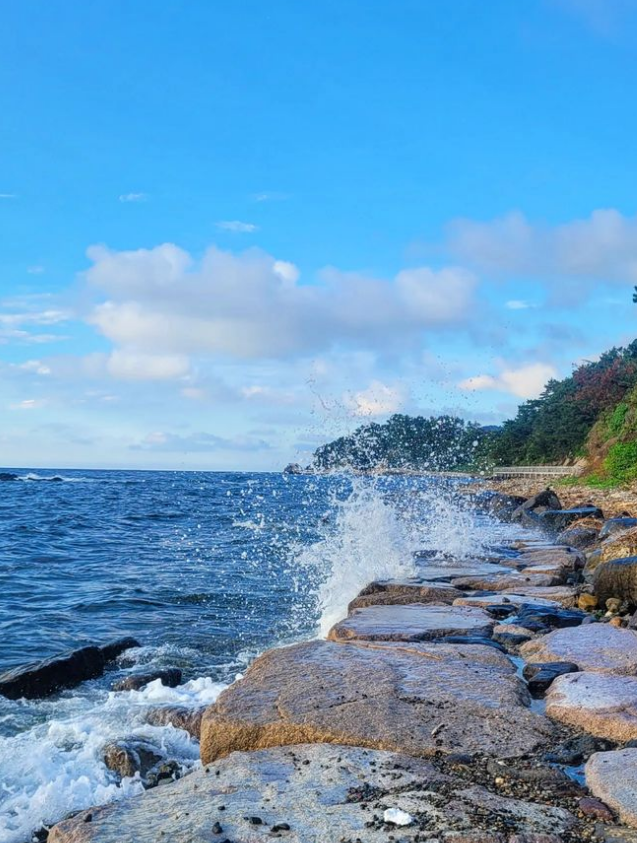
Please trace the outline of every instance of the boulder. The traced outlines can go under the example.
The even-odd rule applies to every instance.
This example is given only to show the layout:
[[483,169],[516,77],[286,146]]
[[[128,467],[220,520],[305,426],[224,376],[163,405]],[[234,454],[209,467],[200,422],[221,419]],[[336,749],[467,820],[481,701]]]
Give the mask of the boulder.
[[601,563],[596,568],[593,575],[593,589],[600,605],[604,605],[608,598],[617,598],[634,606],[637,605],[637,555],[625,558],[609,560]]
[[103,750],[103,757],[106,767],[117,774],[120,779],[126,777],[134,777],[137,773],[143,780],[155,766],[162,761],[162,756],[157,753],[156,748],[147,742],[136,739],[108,743]]
[[586,506],[568,510],[560,509],[548,509],[539,513],[538,519],[537,523],[541,526],[556,532],[561,532],[568,528],[572,523],[584,518],[603,519],[603,513],[601,509],[593,506]]
[[527,662],[572,662],[579,665],[581,671],[587,671],[633,675],[637,674],[637,633],[627,629],[622,629],[600,623],[590,623],[573,628],[559,629],[547,635],[536,638],[520,647],[520,653]]
[[492,575],[501,576],[512,573],[511,568],[492,563],[468,562],[464,564],[451,564],[445,565],[429,563],[425,564],[419,566],[423,572],[423,576],[428,582],[435,583],[448,583],[455,578],[462,577],[473,577],[488,576]]
[[579,671],[578,666],[571,662],[551,662],[547,663],[527,663],[523,669],[523,676],[526,680],[531,695],[536,698],[542,698],[552,683],[558,676]]
[[623,742],[637,738],[637,678],[630,676],[620,676],[609,674],[583,672],[564,675],[556,679],[550,687],[546,695],[546,712],[548,716],[558,721],[581,729],[595,736],[619,742]]
[[537,515],[541,512],[548,510],[560,510],[562,506],[557,494],[548,488],[528,499],[512,512],[511,521],[517,522],[528,523],[529,519],[532,523],[534,518],[529,518],[529,516]]
[[608,519],[604,522],[599,534],[599,538],[603,540],[632,528],[637,527],[637,518],[625,516]]
[[579,549],[587,549],[595,545],[598,540],[599,533],[597,529],[590,527],[581,527],[576,525],[559,533],[557,537],[557,541],[566,545]]
[[542,606],[527,603],[520,606],[517,616],[513,623],[538,631],[548,630],[552,628],[562,628],[579,626],[587,616],[584,612],[577,610],[569,610],[559,607]]
[[391,644],[380,642],[335,643],[324,641],[312,641],[266,652],[253,663],[243,678],[225,690],[203,716],[201,732],[201,756],[204,764],[238,750],[250,750],[296,743],[338,743],[403,752],[419,756],[460,751],[479,752],[510,758],[524,754],[545,743],[552,733],[550,722],[528,709],[529,695],[508,658],[498,650],[480,645],[465,646],[442,643]]
[[526,502],[526,498],[519,496],[502,493],[495,491],[487,490],[475,494],[472,498],[472,504],[478,512],[491,515],[502,521],[510,522],[514,513],[520,506]]
[[373,605],[386,605],[420,603],[451,603],[463,593],[449,585],[427,581],[419,578],[415,578],[411,580],[385,580],[373,582],[364,589],[360,593],[349,605],[349,611]]
[[586,783],[591,792],[609,806],[618,814],[621,821],[632,827],[637,827],[637,749],[633,748],[604,752],[599,752],[592,755],[585,767]]
[[611,536],[603,542],[600,548],[600,561],[605,562],[611,560],[630,557],[637,555],[637,527],[635,527]]
[[349,617],[334,625],[327,636],[332,641],[362,640],[373,641],[425,641],[452,635],[474,635],[490,637],[495,621],[481,609],[438,605],[409,604],[411,605],[382,605],[353,610]]
[[85,681],[96,678],[102,675],[107,664],[115,659],[125,650],[139,645],[135,639],[125,638],[110,643],[102,647],[88,646],[65,654],[13,669],[0,675],[0,694],[10,699],[18,699],[22,698],[33,699],[45,697],[66,688],[72,688]]
[[48,843],[157,843],[158,839],[174,843],[217,840],[255,843],[279,837],[289,843],[329,843],[337,841],[384,843],[392,839],[407,843],[428,840],[444,843],[542,843],[567,836],[577,840],[579,824],[573,815],[563,808],[501,796],[460,777],[439,772],[430,762],[397,754],[335,745],[304,745],[234,754],[161,789],[149,791],[136,799],[119,801],[84,812],[53,827]]
[[146,721],[152,725],[161,726],[171,725],[176,728],[183,730],[199,741],[201,728],[201,721],[206,707],[193,708],[189,708],[185,706],[166,706],[150,709],[146,715]]
[[113,684],[112,690],[117,692],[121,691],[140,690],[151,682],[156,681],[158,678],[164,686],[172,688],[176,687],[182,683],[182,671],[177,668],[168,668],[147,673],[134,674],[124,677]]

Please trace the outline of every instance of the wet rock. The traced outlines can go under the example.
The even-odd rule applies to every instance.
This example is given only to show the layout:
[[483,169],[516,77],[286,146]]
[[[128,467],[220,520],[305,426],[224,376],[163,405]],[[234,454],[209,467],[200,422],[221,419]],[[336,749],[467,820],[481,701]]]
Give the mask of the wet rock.
[[579,734],[556,745],[542,757],[548,763],[570,766],[578,766],[585,762],[593,753],[613,749],[614,745],[609,741],[587,734]]
[[581,671],[588,671],[632,675],[637,674],[637,633],[627,629],[619,629],[606,624],[593,623],[573,628],[561,629],[528,642],[521,647],[520,652],[524,659],[531,662],[561,662],[568,661],[579,665]]
[[445,565],[429,563],[420,567],[423,569],[423,575],[427,581],[434,583],[449,583],[456,578],[462,577],[501,576],[513,573],[510,567],[493,563],[477,563],[470,563],[450,565]]
[[521,605],[546,607],[547,608],[558,608],[560,605],[557,601],[539,597],[531,599],[526,595],[516,594],[512,592],[504,595],[500,593],[496,594],[484,594],[468,595],[454,599],[453,606],[467,606],[481,608],[488,611],[494,606],[507,606],[511,612],[516,612]]
[[595,569],[593,577],[593,588],[598,601],[603,605],[610,598],[617,598],[634,606],[637,605],[637,556],[615,559],[603,562]]
[[622,822],[637,828],[637,749],[630,748],[608,752],[595,753],[588,761],[585,769],[586,783],[591,792],[605,803],[617,813]]
[[108,644],[102,647],[94,646],[87,646],[63,655],[54,657],[8,671],[0,675],[0,694],[11,699],[25,698],[30,699],[46,697],[62,689],[75,687],[82,682],[101,676],[108,663],[116,658],[125,650],[139,645],[135,639],[125,638]]
[[377,641],[423,641],[453,635],[469,634],[490,637],[494,622],[487,613],[475,608],[433,605],[411,604],[410,605],[374,606],[354,610],[349,617],[333,626],[328,635],[328,639],[332,641],[360,640]]
[[509,758],[544,743],[553,730],[548,720],[529,711],[527,691],[507,657],[491,647],[431,643],[396,644],[364,642],[350,644],[314,641],[270,651],[256,660],[240,681],[227,688],[203,716],[201,736],[201,757],[205,763],[235,751],[304,742],[336,742],[401,751],[422,757],[435,752],[477,751]]
[[150,683],[159,679],[164,686],[172,688],[176,687],[181,684],[182,678],[182,671],[177,668],[168,668],[147,673],[135,674],[123,678],[114,683],[112,687],[112,691],[124,691],[137,690],[141,689]]
[[201,728],[201,721],[206,707],[194,708],[188,708],[184,706],[167,706],[165,707],[151,709],[146,716],[146,721],[152,725],[161,726],[171,725],[178,729],[182,729],[195,738],[199,740]]
[[[51,830],[50,843],[157,843],[158,839],[176,843],[211,840],[213,825],[219,821],[224,838],[235,843],[270,839],[272,828],[286,826],[281,837],[290,843],[328,843],[346,842],[383,843],[393,839],[406,843],[428,840],[450,843],[493,843],[498,839],[505,843],[546,843],[551,837],[577,833],[577,821],[570,812],[560,808],[500,796],[460,778],[439,773],[429,762],[397,754],[331,745],[315,745],[273,749],[233,755],[159,790],[150,791],[133,800],[124,800],[91,810],[92,822],[84,822],[87,811],[57,825]],[[427,821],[424,834],[419,820],[398,830],[384,822],[384,812],[390,808]],[[222,803],[225,808],[221,823],[217,811]],[[262,822],[256,827],[249,820],[256,815]]]
[[580,728],[596,736],[610,740],[622,742],[637,738],[637,678],[633,677],[584,672],[564,675],[556,679],[548,690],[546,697],[546,712],[548,716],[563,723]]
[[513,654],[517,653],[520,646],[533,638],[535,634],[535,632],[513,624],[499,624],[494,628],[493,639],[504,647],[506,651]]
[[568,510],[560,509],[548,509],[539,514],[539,525],[556,532],[561,532],[568,528],[572,523],[585,518],[603,519],[603,513],[601,509],[591,506],[587,506]]
[[170,760],[163,763],[151,771],[147,776],[146,782],[148,788],[153,788],[160,784],[177,781],[181,777],[182,771],[178,761]]
[[559,533],[557,537],[558,542],[571,546],[578,549],[587,549],[595,545],[598,540],[599,532],[597,529],[590,527],[582,527],[576,525]]
[[551,662],[549,663],[530,663],[526,665],[523,670],[523,675],[526,680],[530,692],[533,697],[539,698],[543,697],[551,684],[557,677],[568,673],[578,672],[579,668],[576,664],[569,662]]
[[472,503],[477,511],[483,513],[492,515],[502,521],[508,522],[512,520],[513,513],[523,504],[527,501],[525,497],[506,494],[494,491],[487,490],[473,495]]
[[565,578],[560,574],[528,573],[523,571],[509,574],[496,572],[485,575],[467,575],[452,579],[451,583],[456,588],[464,590],[481,591],[501,591],[518,592],[529,587],[548,587],[563,584]]
[[637,527],[637,518],[625,516],[608,519],[604,522],[599,535],[600,540],[604,540],[610,537],[626,531],[631,528]]
[[580,625],[586,616],[583,612],[576,610],[567,610],[560,607],[548,607],[535,604],[523,604],[518,611],[517,618],[512,622],[530,629],[541,627],[546,629],[574,627]]
[[542,512],[548,510],[560,510],[562,507],[560,500],[554,491],[547,489],[528,499],[512,512],[511,521],[525,523],[530,515],[537,515]]
[[385,580],[373,582],[364,589],[360,593],[349,605],[348,610],[375,605],[401,605],[413,603],[437,603],[450,604],[463,593],[449,585],[431,582],[419,578],[412,580]]
[[136,739],[125,741],[113,742],[106,745],[103,750],[103,759],[106,767],[117,774],[120,778],[133,777],[138,773],[143,780],[156,765],[162,761],[162,756],[157,753],[155,748],[149,743]]
[[454,644],[491,647],[501,652],[506,652],[506,649],[499,643],[490,638],[480,637],[482,636],[458,635],[450,635],[436,640],[436,644],[438,642],[450,644]]

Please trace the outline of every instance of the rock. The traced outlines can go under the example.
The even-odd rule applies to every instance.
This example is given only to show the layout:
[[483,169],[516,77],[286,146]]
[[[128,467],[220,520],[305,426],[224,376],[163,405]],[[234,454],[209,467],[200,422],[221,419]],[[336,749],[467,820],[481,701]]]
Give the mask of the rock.
[[451,580],[451,584],[456,588],[464,590],[483,591],[501,591],[518,592],[529,587],[548,587],[561,584],[565,580],[562,576],[542,574],[528,574],[523,571],[519,573],[491,573],[487,575],[473,576],[462,576]]
[[168,668],[147,673],[130,675],[119,680],[112,685],[112,691],[123,691],[138,690],[144,687],[148,684],[159,679],[164,686],[172,688],[176,687],[182,683],[182,671],[177,668]]
[[492,515],[502,521],[508,522],[511,521],[513,513],[527,500],[523,496],[510,495],[494,491],[486,490],[473,495],[472,502],[477,511],[483,513]]
[[585,767],[586,783],[591,792],[609,806],[618,814],[621,821],[633,827],[637,827],[637,749],[630,748],[608,752],[600,752],[592,755]]
[[570,673],[578,672],[579,669],[577,665],[571,662],[551,662],[547,663],[527,663],[523,669],[523,676],[526,680],[530,692],[533,697],[542,698],[554,680],[559,676]]
[[441,582],[448,583],[455,578],[462,577],[475,577],[495,575],[496,576],[501,576],[512,573],[511,568],[491,563],[471,563],[451,565],[436,565],[430,563],[420,566],[426,580],[433,583],[437,583]]
[[586,616],[583,611],[541,606],[534,604],[523,604],[519,609],[517,616],[511,623],[520,625],[538,631],[547,630],[553,628],[563,628],[579,626]]
[[597,529],[590,527],[581,527],[576,525],[559,533],[557,537],[558,542],[571,546],[578,549],[586,549],[595,545],[598,540],[599,533]]
[[614,815],[610,808],[605,803],[598,799],[589,796],[580,798],[578,802],[578,809],[586,816],[591,816],[609,823],[614,821]]
[[46,697],[62,689],[74,687],[82,682],[101,676],[108,662],[112,661],[126,649],[139,645],[135,639],[127,638],[113,642],[102,647],[92,646],[84,647],[66,654],[54,657],[8,671],[0,675],[0,694],[10,699],[26,698],[31,699]]
[[538,522],[540,526],[544,527],[553,531],[560,532],[568,528],[572,523],[585,518],[603,519],[603,512],[598,507],[589,506],[569,510],[559,509],[548,509],[540,513]]
[[462,635],[469,634],[490,637],[495,622],[488,614],[479,609],[436,605],[411,604],[391,606],[372,606],[361,609],[355,609],[350,616],[333,626],[328,635],[328,640],[335,641],[357,640],[378,641],[425,641],[452,635]]
[[592,610],[596,608],[598,604],[598,600],[595,595],[583,592],[579,596],[577,601],[578,607],[582,610]]
[[604,522],[599,534],[600,540],[603,540],[634,527],[637,527],[637,518],[629,517],[617,517],[608,519]]
[[292,475],[300,475],[304,473],[304,471],[300,464],[296,463],[289,463],[283,470],[283,474]]
[[108,743],[103,750],[103,757],[106,767],[117,774],[120,778],[133,777],[138,773],[143,780],[154,766],[162,761],[162,756],[157,753],[155,747],[148,743],[137,739]]
[[[578,821],[565,809],[499,796],[458,777],[441,773],[429,762],[387,752],[318,744],[237,753],[159,790],[152,790],[135,799],[118,801],[80,814],[53,827],[49,843],[139,843],[212,841],[216,823],[222,828],[220,840],[255,843],[279,835],[289,843],[334,843],[338,841],[384,843],[392,839],[406,843],[428,840],[444,843],[513,843],[541,843],[568,834],[577,839]],[[392,809],[427,821],[424,835],[419,821],[399,827],[384,823],[384,812]],[[403,816],[392,812],[389,819]]]
[[538,567],[536,566],[546,565],[552,570],[561,570],[569,572],[578,570],[584,567],[586,561],[585,556],[581,551],[571,547],[556,547],[540,550],[536,550],[522,553],[518,556],[516,561],[519,568]]
[[603,542],[600,548],[600,553],[601,561],[604,562],[616,559],[621,559],[631,557],[637,555],[637,527],[633,527],[625,531],[610,537]]
[[616,617],[611,618],[609,622],[611,626],[618,627],[622,627],[624,626],[624,622],[622,618],[618,616],[614,616]]
[[578,664],[581,671],[589,671],[630,675],[637,675],[637,633],[627,629],[618,629],[607,624],[592,623],[573,628],[561,629],[528,642],[521,647],[520,652],[526,661],[537,662],[561,662],[568,661]]
[[507,657],[491,647],[435,643],[391,644],[380,642],[337,643],[313,641],[267,652],[253,663],[243,678],[226,689],[204,715],[201,733],[201,756],[204,764],[237,750],[250,750],[295,743],[332,742],[398,751],[423,757],[436,752],[469,751],[513,757],[543,744],[552,733],[550,722],[526,708],[530,698]]
[[201,721],[206,707],[190,708],[183,706],[165,706],[167,707],[154,708],[149,710],[146,715],[146,721],[152,725],[161,726],[171,725],[178,729],[182,729],[198,740],[200,737]]
[[509,605],[510,608],[514,613],[522,604],[536,606],[557,608],[561,604],[557,601],[539,597],[531,599],[528,595],[515,594],[513,591],[506,594],[484,594],[468,595],[456,598],[453,602],[453,606],[467,606],[481,608],[488,610],[493,606]]
[[637,738],[637,681],[636,677],[584,672],[564,675],[556,679],[548,690],[546,697],[546,711],[548,716],[563,723],[580,728],[598,737],[621,742]]
[[418,603],[451,603],[463,593],[448,585],[426,581],[418,577],[413,580],[385,580],[373,582],[364,589],[360,593],[349,605],[349,611],[373,605],[388,605]]
[[[524,586],[519,590],[519,594],[528,598],[529,602],[533,603],[542,598],[559,603],[565,608],[572,608],[576,606],[577,598],[575,590],[568,586],[539,587],[531,586]],[[515,593],[515,589],[504,589],[502,594],[509,596],[512,592]]]
[[617,598],[634,606],[637,605],[637,556],[610,560],[598,565],[594,572],[593,579],[593,588],[598,600],[603,606],[608,598]]
[[569,766],[577,766],[583,764],[594,752],[606,751],[615,747],[608,741],[587,734],[580,734],[568,739],[554,747],[543,756],[543,760],[551,764],[559,764]]
[[560,510],[562,506],[558,496],[551,489],[547,489],[528,499],[515,510],[513,512],[511,516],[512,521],[524,522],[529,514],[538,514],[543,511],[548,510]]

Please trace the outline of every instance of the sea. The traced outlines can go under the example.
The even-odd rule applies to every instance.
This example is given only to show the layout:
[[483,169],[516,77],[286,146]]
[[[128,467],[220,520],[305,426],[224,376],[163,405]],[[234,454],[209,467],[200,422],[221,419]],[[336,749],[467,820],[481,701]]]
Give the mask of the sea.
[[[142,737],[160,756],[178,761],[183,774],[199,765],[198,744],[180,729],[148,725],[145,718],[150,707],[176,705],[194,707],[211,704],[265,649],[325,635],[331,625],[346,614],[348,602],[373,579],[426,574],[426,564],[479,560],[512,537],[512,529],[478,513],[461,481],[423,476],[369,477],[197,472],[49,470],[5,469],[0,484],[0,672],[90,644],[102,644],[122,636],[134,636],[142,646],[127,651],[104,676],[42,700],[0,700],[0,843],[28,843],[38,831],[83,808],[138,795],[144,789],[138,777],[119,779],[103,764],[103,746],[113,741]],[[175,666],[183,671],[182,685],[168,689],[157,680],[140,691],[112,692],[112,683],[128,674]]]

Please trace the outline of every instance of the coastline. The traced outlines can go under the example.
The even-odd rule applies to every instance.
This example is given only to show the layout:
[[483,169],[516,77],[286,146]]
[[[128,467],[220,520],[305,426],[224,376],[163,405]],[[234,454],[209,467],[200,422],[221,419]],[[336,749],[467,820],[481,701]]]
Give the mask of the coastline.
[[[417,843],[571,843],[582,841],[635,841],[635,834],[621,822],[637,825],[631,798],[604,773],[621,763],[630,784],[637,773],[637,678],[637,640],[626,600],[610,609],[596,598],[590,567],[600,541],[583,551],[521,527],[519,539],[482,560],[455,568],[452,560],[423,566],[418,578],[370,583],[350,605],[349,615],[334,625],[326,638],[267,651],[201,715],[201,770],[130,800],[88,810],[53,827],[48,839],[53,843],[206,839],[227,843],[244,843],[276,837],[295,842],[408,840]],[[625,497],[586,494],[571,486],[562,503],[605,505],[611,517],[628,510]],[[486,482],[476,488],[504,496],[527,489],[516,481]]]

